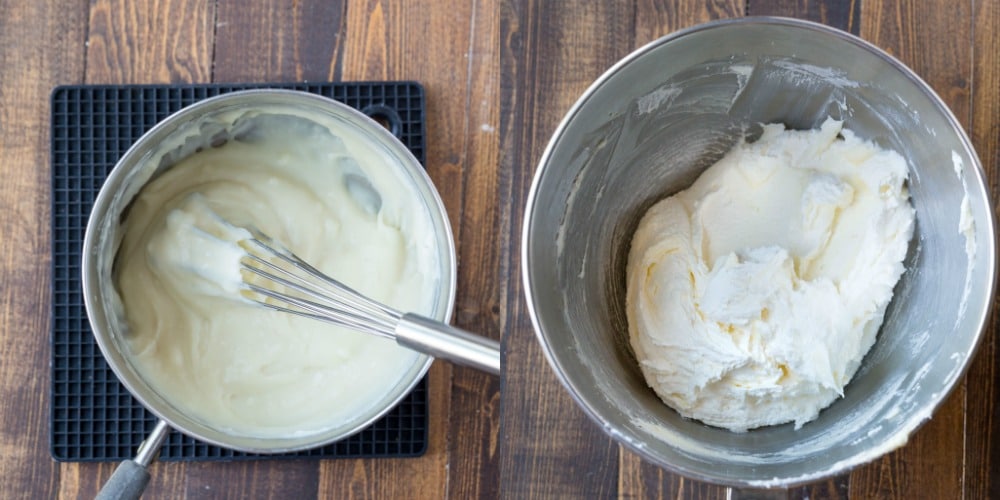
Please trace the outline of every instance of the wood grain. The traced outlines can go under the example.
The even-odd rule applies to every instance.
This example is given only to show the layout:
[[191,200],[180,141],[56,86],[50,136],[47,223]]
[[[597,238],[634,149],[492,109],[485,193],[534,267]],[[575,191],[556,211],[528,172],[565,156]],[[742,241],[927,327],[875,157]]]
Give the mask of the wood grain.
[[217,0],[215,25],[212,81],[220,82],[333,81],[339,79],[340,61],[344,38],[352,32],[345,26],[344,12],[347,3],[338,1],[265,0],[252,2],[233,0]]
[[[865,0],[862,4],[861,36],[899,58],[930,84],[967,128],[970,123],[972,21],[971,2]],[[964,443],[966,388],[963,382],[936,412],[933,419],[915,433],[906,446],[867,466],[856,470],[851,476],[850,495],[862,498],[957,498],[962,495],[965,463]]]
[[47,117],[49,93],[54,85],[68,81],[80,81],[83,71],[82,51],[86,25],[86,5],[82,3],[31,2],[15,3],[0,1],[0,284],[0,451],[0,498],[48,498],[54,496],[60,479],[59,473],[48,452],[48,394],[50,387],[48,336],[51,310],[50,206],[48,155],[50,134]]
[[804,19],[832,26],[856,35],[859,34],[860,26],[859,22],[862,0],[746,0],[746,16],[780,16]]
[[[462,119],[462,147],[459,159],[462,175],[462,200],[460,212],[456,214],[458,229],[458,294],[455,317],[456,325],[498,340],[505,329],[509,307],[507,289],[511,280],[518,280],[509,267],[510,255],[517,252],[506,238],[496,236],[512,234],[511,214],[516,208],[510,204],[511,172],[497,167],[499,159],[499,111],[496,100],[499,83],[499,11],[496,1],[472,1],[471,12],[455,14],[470,20],[468,30],[461,33],[465,39],[465,68],[457,73],[465,77],[464,100],[449,106],[449,119]],[[452,401],[455,415],[450,430],[449,453],[455,460],[450,461],[450,470],[454,475],[449,487],[449,498],[497,498],[501,490],[499,468],[501,379],[464,368],[455,368]],[[443,25],[458,25],[459,19],[446,20]]]
[[709,21],[743,16],[746,9],[747,0],[716,0],[697,2],[670,0],[636,0],[635,5],[635,33],[632,47],[637,48],[649,42],[678,30]]
[[211,73],[215,10],[215,3],[209,0],[172,0],[166,1],[144,0],[93,0],[91,4],[86,57],[86,83],[150,83],[209,82]]
[[[998,382],[1000,358],[997,325],[997,301],[995,297],[993,309],[982,344],[966,378],[966,444],[964,486],[966,498],[1000,498],[1000,477],[995,473],[1000,464],[1000,386]],[[971,99],[971,136],[985,172],[989,191],[994,203],[1000,200],[1000,107],[1000,68],[997,57],[1000,52],[1000,6],[998,2],[978,1],[973,4],[973,29]]]
[[[211,74],[215,11],[215,3],[207,0],[178,0],[163,2],[152,0],[133,1],[119,0],[95,0],[90,3],[84,83],[152,83],[209,82]],[[158,463],[150,467],[151,481],[146,491],[146,498],[168,498],[180,495],[197,496],[206,493],[204,486],[213,484],[211,480],[239,479],[246,475],[235,469],[245,465],[218,464]],[[116,464],[86,463],[61,463],[59,467],[65,480],[60,483],[60,497],[86,498],[93,497],[111,474]]]
[[[248,3],[236,0],[220,0],[217,5],[213,80],[219,82],[242,81],[260,81],[269,82],[331,79],[338,71],[341,51],[346,40],[359,36],[357,31],[348,29],[343,22],[347,3],[283,0]],[[380,494],[403,494],[409,486],[431,492],[443,492],[446,480],[439,474],[421,474],[423,468],[434,470],[441,468],[444,456],[439,451],[443,446],[447,406],[441,391],[447,391],[447,381],[437,369],[430,374],[430,439],[428,456],[435,458],[414,464],[412,460],[328,460],[321,462],[305,460],[282,465],[292,474],[265,479],[257,477],[250,468],[237,466],[220,472],[230,474],[214,484],[247,484],[257,487],[277,485],[273,490],[279,497],[309,498],[316,497],[371,498]]]
[[[495,220],[498,186],[495,169],[497,120],[490,88],[497,80],[498,64],[496,40],[498,25],[496,3],[477,1],[417,5],[411,2],[379,1],[349,2],[345,15],[347,29],[342,44],[341,77],[347,80],[410,79],[422,82],[426,91],[428,132],[427,168],[446,205],[456,239],[459,267],[455,322],[458,326],[487,335],[497,336],[502,309],[497,300],[499,284],[506,276],[500,273],[493,250],[503,250],[503,246],[481,244],[497,227]],[[426,487],[418,491],[430,498],[470,498],[495,496],[498,487],[495,462],[499,414],[499,381],[489,376],[440,364],[442,379],[441,393],[446,399],[448,420],[439,419],[447,427],[437,434],[448,438],[441,448],[429,450],[427,460],[435,460],[434,465],[414,471],[413,480],[426,483],[437,477],[437,488]],[[337,491],[337,481],[327,481],[327,464],[323,464],[320,493]],[[380,476],[383,481],[396,481],[401,489],[409,485],[398,480],[398,470],[391,470]],[[391,461],[376,461],[372,467],[390,467]],[[483,225],[467,225],[465,221],[482,219]]]
[[[505,1],[501,11],[501,72],[503,80],[500,97],[501,117],[501,170],[513,172],[511,204],[523,208],[533,168],[558,120],[595,78],[632,48],[633,10],[608,3]],[[618,448],[577,408],[548,367],[530,326],[519,280],[511,280],[508,290],[512,321],[502,341],[506,350],[503,393],[501,440],[504,446],[500,469],[503,498],[604,498],[614,495],[618,471]],[[520,228],[523,215],[519,210],[511,221],[514,228]],[[513,248],[521,246],[517,229],[510,235]],[[519,269],[517,253],[512,253],[511,269]]]

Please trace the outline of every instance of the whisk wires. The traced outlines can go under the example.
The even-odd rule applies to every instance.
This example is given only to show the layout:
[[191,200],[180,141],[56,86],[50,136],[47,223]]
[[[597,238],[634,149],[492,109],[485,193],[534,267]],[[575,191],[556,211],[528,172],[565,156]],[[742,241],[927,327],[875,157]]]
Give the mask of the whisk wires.
[[240,262],[244,286],[241,295],[267,308],[327,322],[391,339],[402,314],[391,308],[368,298],[316,269],[279,244],[257,231],[250,230],[254,237],[240,241],[240,246],[247,252]]

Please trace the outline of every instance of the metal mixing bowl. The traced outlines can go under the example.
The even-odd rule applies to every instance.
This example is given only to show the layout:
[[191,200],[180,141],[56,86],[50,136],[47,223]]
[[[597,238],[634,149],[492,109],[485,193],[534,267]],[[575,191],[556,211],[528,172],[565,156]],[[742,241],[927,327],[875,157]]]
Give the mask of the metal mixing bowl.
[[420,199],[433,228],[439,264],[439,288],[430,317],[444,322],[451,316],[456,288],[456,261],[454,243],[443,203],[425,171],[405,146],[375,121],[348,106],[320,96],[287,90],[253,90],[227,94],[199,102],[170,116],[145,134],[127,151],[106,180],[96,200],[87,226],[83,250],[82,275],[84,298],[93,332],[105,359],[121,381],[142,404],[172,427],[203,441],[238,450],[261,453],[278,453],[312,448],[338,440],[363,429],[389,411],[412,390],[429,368],[431,358],[422,354],[406,370],[399,383],[368,410],[319,433],[266,438],[234,434],[191,417],[149,385],[133,366],[128,345],[124,338],[127,328],[120,299],[114,287],[112,271],[129,204],[146,183],[184,158],[202,149],[220,145],[241,133],[233,123],[251,124],[256,117],[274,115],[291,116],[321,124],[337,124],[356,132],[365,144],[360,146],[376,152],[401,174],[402,183],[409,184],[413,196]]
[[[958,121],[929,87],[899,61],[852,35],[814,23],[774,18],[749,18],[705,24],[662,38],[634,52],[601,76],[568,112],[542,156],[529,197],[523,231],[523,278],[537,336],[553,369],[580,406],[607,433],[648,460],[689,477],[736,486],[785,488],[842,472],[899,447],[945,398],[967,368],[984,329],[995,281],[994,220],[981,165]],[[797,431],[789,424],[736,433],[685,419],[664,404],[647,385],[630,350],[625,313],[625,268],[630,240],[641,215],[653,203],[684,188],[744,136],[754,137],[758,123],[781,122],[798,129],[815,128],[828,116],[844,120],[846,129],[904,155],[910,166],[909,186],[918,221],[905,268],[876,343],[842,397]],[[968,234],[976,249],[970,258],[959,225],[964,198],[975,226]]]

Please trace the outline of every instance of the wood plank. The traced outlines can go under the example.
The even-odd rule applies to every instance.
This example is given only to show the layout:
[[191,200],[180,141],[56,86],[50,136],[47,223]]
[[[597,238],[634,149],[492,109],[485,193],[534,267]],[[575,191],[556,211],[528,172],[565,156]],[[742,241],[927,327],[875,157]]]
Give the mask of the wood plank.
[[218,0],[215,28],[215,45],[213,82],[333,81],[338,79],[341,43],[346,5],[345,1],[291,0],[269,0],[250,2],[231,0]]
[[[860,35],[902,60],[934,88],[964,126],[970,124],[972,25],[971,1],[954,2],[946,0],[925,1],[863,0]],[[964,408],[967,398],[965,383],[959,385],[928,423],[912,435],[906,446],[867,466],[858,469],[851,474],[850,495],[862,498],[960,498],[963,492],[965,428]]]
[[[470,18],[465,44],[466,66],[458,74],[464,76],[467,83],[461,101],[453,100],[446,106],[463,111],[462,150],[458,162],[462,169],[461,210],[452,220],[458,224],[458,298],[456,302],[455,324],[466,329],[498,340],[508,320],[509,303],[506,291],[510,281],[519,279],[508,266],[511,254],[518,253],[507,235],[514,233],[510,224],[512,210],[518,209],[509,203],[512,186],[510,171],[499,168],[499,108],[496,96],[499,88],[499,9],[497,0],[473,0],[470,12],[458,14]],[[450,472],[448,496],[455,499],[498,498],[501,490],[499,467],[501,378],[458,367],[454,372],[449,437]],[[459,19],[450,20],[439,14],[429,20],[442,24],[437,28],[443,30],[462,25]]]
[[838,28],[856,35],[860,33],[860,17],[862,0],[746,0],[746,16],[777,16],[790,17],[809,20]]
[[[367,0],[350,3],[345,13],[340,77],[346,80],[413,79],[424,84],[427,100],[427,168],[449,212],[459,257],[459,289],[455,319],[456,325],[496,337],[504,311],[498,284],[507,278],[496,264],[504,247],[492,240],[499,196],[496,168],[496,114],[493,87],[498,79],[496,3],[492,1],[472,0],[466,2],[417,4],[402,2]],[[495,461],[499,414],[499,381],[488,376],[438,363],[434,369],[440,371],[439,385],[431,387],[432,397],[443,396],[438,412],[432,404],[431,448],[421,469],[407,473],[408,462],[382,461],[372,464],[370,478],[397,483],[397,491],[409,498],[414,490],[429,498],[469,498],[494,496],[498,487]],[[326,463],[321,469],[321,494],[339,491],[338,480],[329,480]],[[484,226],[470,226],[468,222],[482,220]]]
[[[1000,443],[996,440],[1000,433],[1000,419],[997,414],[1000,397],[998,365],[1000,361],[1000,350],[998,346],[997,315],[999,300],[995,298],[991,317],[981,346],[967,376],[965,494],[966,498],[1000,498],[1000,477],[995,472],[1000,464]],[[997,55],[1000,51],[1000,5],[995,1],[978,1],[974,3],[973,20],[972,102],[971,106],[972,122],[970,134],[985,171],[992,200],[996,203],[1000,198],[1000,118],[1000,67],[997,63]]]
[[[338,2],[276,0],[250,3],[234,0],[216,0],[212,22],[211,82],[258,82],[299,81],[305,79],[326,80],[335,63],[333,44],[339,23],[341,6]],[[237,498],[308,498],[317,496],[319,480],[319,463],[312,459],[220,463],[202,462],[189,463],[177,468],[177,481],[165,483],[176,484],[186,498],[217,498],[221,495]],[[162,464],[161,470],[174,464]]]
[[[501,3],[501,77],[500,104],[501,150],[500,169],[513,173],[510,203],[518,208],[511,214],[512,241],[515,249],[519,248],[523,208],[533,168],[558,121],[592,81],[633,47],[634,9],[601,2],[551,2],[516,0]],[[508,289],[511,320],[504,334],[505,366],[502,395],[501,466],[502,497],[507,498],[606,498],[616,493],[618,447],[583,415],[553,375],[534,336],[523,299],[520,280],[511,280]],[[513,251],[509,269],[519,269],[519,251]]]
[[[446,440],[451,394],[451,367],[437,362],[431,371],[431,383],[429,387],[431,397],[428,453],[417,462],[411,459],[385,460],[355,462],[337,461],[324,461],[320,466],[319,497],[370,498],[381,491],[387,498],[412,496],[413,491],[420,491],[437,498],[443,498],[447,491],[447,477],[445,473],[449,459]],[[399,4],[377,0],[360,0],[346,3],[339,50],[341,54],[340,78],[347,81],[360,80],[416,79],[413,74],[405,74],[399,52],[405,43],[403,33],[391,31],[402,26]],[[428,137],[428,165],[436,159],[430,148],[437,142]],[[428,132],[433,127],[428,114]],[[433,178],[434,172],[428,169]]]
[[[156,83],[211,82],[216,12],[216,2],[209,0],[187,0],[124,2],[108,0],[97,0],[91,4],[86,79],[87,83]],[[317,467],[314,461],[262,462],[236,462],[226,463],[165,462],[154,464],[151,469],[152,479],[145,495],[150,498],[209,498],[224,492],[237,496],[315,495]],[[91,497],[110,475],[115,464],[60,464],[67,476],[78,478],[78,482],[62,481],[60,496]],[[278,33],[282,30],[277,22],[268,27]],[[253,60],[256,54],[243,54],[241,60]],[[227,34],[238,33],[232,29]]]
[[209,82],[211,77],[215,6],[212,0],[140,0],[136,1],[118,0],[93,0],[91,4],[87,50],[86,83],[150,83]]
[[674,31],[709,21],[743,16],[747,8],[748,0],[713,0],[703,1],[663,0],[636,0],[635,31],[633,48],[637,48],[660,37],[664,36]]
[[[201,462],[155,462],[150,466],[151,481],[142,498],[149,500],[156,499],[186,498],[191,500],[225,498],[267,498],[272,499],[316,497],[315,460],[278,460],[274,461]],[[64,467],[60,480],[59,498],[92,498],[115,469],[116,463],[87,463]],[[303,463],[312,467],[302,467]]]
[[158,491],[154,497],[171,498],[184,498],[188,500],[214,500],[220,498],[255,498],[264,499],[317,498],[317,462],[313,459],[302,460],[271,460],[221,463],[215,462],[195,462],[184,464],[184,467],[174,467],[176,463],[159,463],[159,470],[153,474],[164,474],[164,484],[174,484],[183,485],[176,491]]
[[[744,0],[725,0],[706,2],[692,2],[653,0],[640,0],[636,2],[635,21],[635,35],[632,45],[634,49],[672,32],[695,25],[715,20],[742,16],[746,8]],[[622,446],[619,456],[620,476],[618,486],[618,498],[726,498],[727,488],[690,479],[674,474],[644,460]]]
[[318,487],[315,498],[361,499],[368,498],[418,498],[424,495],[428,498],[444,498],[449,484],[448,469],[449,458],[447,437],[448,415],[446,410],[449,406],[451,367],[441,362],[434,364],[429,372],[430,437],[426,454],[419,458],[389,458],[346,460],[324,460],[319,463]]
[[79,82],[83,79],[87,9],[85,2],[57,4],[53,2],[0,2],[0,180],[0,265],[0,371],[0,494],[1,498],[51,498],[56,494],[59,472],[49,453],[49,397],[51,380],[49,339],[51,306],[50,163],[49,93],[56,84]]
[[[345,25],[347,2],[297,1],[276,0],[265,4],[247,4],[237,1],[220,1],[216,35],[215,71],[213,78],[217,81],[322,81],[339,79],[341,71],[340,65],[345,38],[348,42],[355,33]],[[430,371],[430,436],[427,457],[419,459],[381,459],[302,461],[295,469],[302,477],[299,484],[308,489],[292,494],[287,491],[283,495],[294,497],[381,498],[410,496],[413,491],[442,492],[446,486],[446,478],[440,473],[446,458],[444,451],[447,416],[448,373],[436,366]],[[379,79],[385,76],[361,76],[353,79]],[[238,484],[247,482],[247,478],[237,478],[231,482]]]
[[620,446],[620,474],[618,486],[618,498],[625,499],[717,499],[742,498],[754,498],[753,496],[745,497],[739,497],[737,492],[730,492],[729,488],[688,478],[678,474],[672,473],[642,460],[628,449]]

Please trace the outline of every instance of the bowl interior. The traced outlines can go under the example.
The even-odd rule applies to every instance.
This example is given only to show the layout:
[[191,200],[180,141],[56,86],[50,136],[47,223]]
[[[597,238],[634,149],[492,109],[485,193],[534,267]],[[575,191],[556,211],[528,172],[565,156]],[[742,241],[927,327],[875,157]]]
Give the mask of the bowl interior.
[[[543,156],[526,213],[524,252],[526,287],[538,335],[553,367],[579,404],[610,434],[652,461],[692,477],[735,485],[769,486],[798,484],[839,472],[899,447],[945,396],[963,372],[977,344],[991,297],[994,278],[993,221],[979,162],[960,126],[930,89],[902,65],[855,37],[817,25],[778,18],[714,23],[667,37],[638,51],[603,76],[571,110]],[[799,431],[790,424],[736,433],[685,419],[661,402],[645,382],[629,346],[625,304],[625,269],[630,240],[640,217],[653,203],[684,188],[743,137],[753,138],[761,123],[780,122],[797,129],[815,128],[828,116],[841,120],[858,135],[903,154],[910,166],[909,188],[918,221],[905,268],[876,343],[842,397]],[[966,199],[974,223],[972,255],[959,228],[962,200]]]
[[241,133],[239,124],[250,125],[256,120],[277,117],[284,121],[337,128],[357,135],[349,139],[362,143],[356,147],[371,149],[397,172],[400,185],[394,192],[402,192],[421,200],[434,234],[430,239],[438,258],[440,284],[431,317],[444,321],[451,315],[455,292],[455,253],[446,213],[437,192],[417,160],[385,129],[359,112],[328,99],[299,92],[279,90],[255,90],[232,93],[203,101],[172,115],[144,135],[122,158],[101,189],[89,221],[84,243],[83,279],[85,292],[84,297],[93,331],[106,360],[126,387],[151,411],[177,429],[203,441],[239,450],[260,453],[275,453],[312,448],[343,438],[362,429],[386,413],[411,391],[429,367],[431,360],[428,356],[418,356],[393,389],[382,397],[380,403],[346,421],[319,433],[265,438],[230,433],[188,415],[173,402],[162,396],[138,373],[129,356],[130,348],[124,338],[127,327],[121,302],[113,282],[113,266],[129,204],[146,183],[181,160],[200,150],[229,140]]

